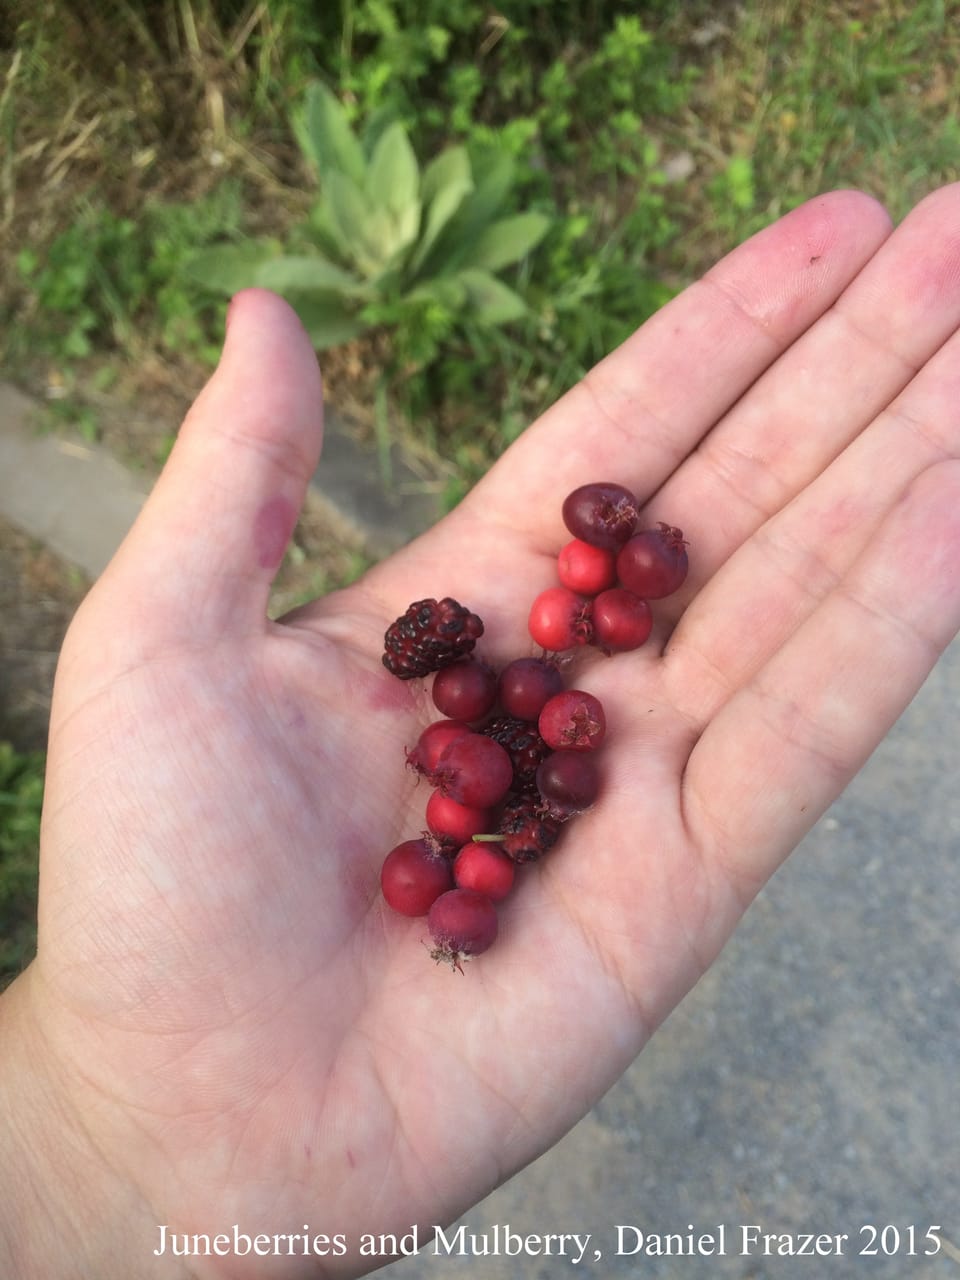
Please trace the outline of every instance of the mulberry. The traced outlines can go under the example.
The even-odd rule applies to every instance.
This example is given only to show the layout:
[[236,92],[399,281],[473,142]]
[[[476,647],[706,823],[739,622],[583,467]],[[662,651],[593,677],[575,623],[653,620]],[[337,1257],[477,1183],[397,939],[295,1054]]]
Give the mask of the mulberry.
[[439,600],[425,599],[411,604],[404,613],[391,624],[384,636],[385,649],[382,660],[385,667],[401,680],[423,677],[454,662],[470,653],[483,632],[483,624],[480,618],[451,597]]

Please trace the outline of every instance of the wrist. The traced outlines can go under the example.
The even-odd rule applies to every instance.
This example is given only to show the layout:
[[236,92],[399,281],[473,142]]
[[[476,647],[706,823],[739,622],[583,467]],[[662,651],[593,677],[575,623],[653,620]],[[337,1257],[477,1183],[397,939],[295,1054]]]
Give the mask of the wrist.
[[[150,1253],[156,1231],[147,1206],[130,1183],[113,1172],[96,1143],[89,1116],[84,1116],[76,1100],[83,1090],[75,1089],[49,1047],[34,1008],[33,973],[28,969],[0,998],[0,1274],[26,1280],[118,1280],[145,1280],[155,1274],[156,1261]],[[163,1280],[187,1280],[187,1273],[171,1272],[168,1258]],[[130,1240],[141,1240],[143,1249],[130,1250]]]

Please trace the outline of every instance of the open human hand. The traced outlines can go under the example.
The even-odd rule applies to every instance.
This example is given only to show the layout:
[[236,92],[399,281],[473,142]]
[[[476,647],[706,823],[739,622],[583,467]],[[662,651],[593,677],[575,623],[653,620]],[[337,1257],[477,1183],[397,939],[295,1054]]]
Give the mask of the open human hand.
[[[314,355],[291,310],[275,296],[251,290],[234,300],[222,362],[190,414],[140,520],[79,611],[64,645],[53,708],[43,834],[38,958],[0,1002],[6,1077],[0,1103],[17,1096],[14,1152],[30,1165],[7,1246],[21,1276],[73,1276],[81,1256],[99,1276],[291,1277],[358,1273],[382,1262],[357,1255],[359,1235],[448,1222],[559,1138],[621,1074],[659,1024],[711,964],[756,893],[869,756],[960,626],[960,187],[932,194],[896,230],[871,198],[845,191],[814,199],[747,242],[655,316],[528,430],[449,517],[354,584],[275,622],[266,620],[268,594],[321,448],[321,386]],[[682,526],[692,563],[684,589],[658,605],[652,638],[634,654],[577,656],[576,683],[600,696],[608,717],[602,796],[504,904],[498,943],[460,975],[429,962],[423,924],[384,909],[378,871],[388,849],[422,830],[426,789],[414,787],[403,753],[436,714],[423,681],[397,682],[380,664],[384,628],[414,599],[454,595],[485,619],[481,653],[495,664],[535,651],[525,628],[529,602],[554,579],[565,493],[590,479],[616,480],[642,497],[645,520]],[[232,1229],[334,1236],[327,1256],[175,1258],[175,1239]],[[58,1189],[36,1227],[35,1187]]]

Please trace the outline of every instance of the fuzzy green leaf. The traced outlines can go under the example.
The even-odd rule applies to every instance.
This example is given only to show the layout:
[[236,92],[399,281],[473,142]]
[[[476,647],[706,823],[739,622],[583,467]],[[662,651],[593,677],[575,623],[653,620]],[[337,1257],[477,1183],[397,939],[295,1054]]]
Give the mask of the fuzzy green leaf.
[[421,201],[426,212],[422,234],[410,263],[410,277],[416,278],[423,264],[446,227],[474,186],[469,157],[464,146],[451,146],[439,154],[426,168],[421,185]]
[[500,151],[490,151],[478,158],[474,165],[475,193],[464,212],[469,217],[471,227],[478,229],[491,221],[503,206],[513,185],[515,174],[515,163],[508,153]]
[[312,343],[317,350],[323,350],[348,342],[364,331],[368,326],[355,308],[351,308],[340,296],[333,294],[316,293],[299,296],[292,292],[289,300],[296,311]]
[[316,290],[341,293],[348,296],[364,296],[368,291],[367,286],[355,276],[318,255],[304,256],[282,256],[262,263],[256,271],[256,285],[283,294]]
[[373,227],[374,216],[362,189],[344,174],[335,171],[328,174],[325,186],[327,207],[331,224],[335,229],[338,240],[345,246],[345,253],[366,279],[375,276],[383,266],[383,243]]
[[351,242],[343,238],[338,225],[332,214],[329,202],[322,193],[311,209],[308,218],[308,226],[311,237],[317,244],[323,254],[339,262],[349,262],[351,258]]
[[182,270],[187,279],[207,290],[231,296],[240,290],[256,284],[258,273],[266,263],[277,256],[279,247],[269,242],[249,241],[243,243],[217,245],[196,251],[183,263]]
[[404,126],[398,122],[389,126],[380,136],[372,152],[365,179],[365,189],[372,206],[388,208],[399,223],[404,218],[411,206],[416,206],[419,217],[418,193],[420,181],[419,167]]
[[444,150],[428,164],[424,172],[421,187],[421,199],[425,207],[429,206],[441,190],[453,183],[466,183],[472,188],[473,180],[469,158],[466,148],[462,146],[451,146]]
[[391,272],[404,263],[419,228],[419,217],[409,210],[405,222],[401,223],[393,213],[383,208],[377,208],[369,216],[365,229],[367,243],[376,248],[369,250],[378,262],[372,279],[379,282],[384,273]]
[[406,210],[399,214],[395,223],[395,238],[394,251],[391,257],[391,262],[396,260],[400,255],[405,255],[410,248],[417,240],[421,225],[422,209],[419,201],[414,201]]
[[469,190],[461,198],[451,217],[446,220],[438,235],[431,241],[427,252],[419,260],[419,267],[425,276],[455,269],[463,263],[477,238],[494,218],[506,199],[514,176],[513,160],[506,153],[493,152],[485,155],[478,164]]
[[539,243],[549,228],[550,220],[544,215],[533,211],[498,220],[487,226],[473,243],[463,260],[465,264],[494,272],[518,261]]
[[294,115],[293,126],[298,142],[306,158],[315,168],[322,185],[332,172],[341,172],[358,184],[363,183],[366,167],[362,147],[352,131],[344,109],[334,94],[321,82],[315,81],[308,86],[301,109]]
[[468,288],[463,280],[456,276],[440,276],[424,282],[418,285],[406,295],[408,301],[419,302],[436,302],[454,312],[462,310],[468,303]]
[[400,123],[389,125],[379,137],[371,155],[365,186],[368,201],[376,212],[376,224],[372,229],[381,248],[381,260],[390,266],[400,261],[416,239],[420,229],[421,205],[418,195],[420,183],[419,167],[405,129]]
[[457,273],[456,279],[463,283],[467,290],[466,314],[463,318],[487,325],[498,325],[519,319],[527,313],[528,308],[521,297],[501,281],[487,272],[476,268],[469,268]]

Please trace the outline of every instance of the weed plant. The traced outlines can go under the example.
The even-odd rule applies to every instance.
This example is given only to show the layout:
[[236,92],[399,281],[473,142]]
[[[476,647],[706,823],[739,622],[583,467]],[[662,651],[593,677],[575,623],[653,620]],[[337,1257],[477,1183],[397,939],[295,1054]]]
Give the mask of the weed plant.
[[195,249],[252,238],[290,254],[324,186],[302,157],[292,122],[311,80],[329,87],[358,135],[401,129],[422,165],[450,147],[509,156],[513,178],[500,216],[534,215],[550,222],[547,234],[497,277],[524,306],[497,326],[471,322],[471,302],[435,297],[411,319],[389,298],[368,308],[369,328],[325,358],[334,398],[373,403],[380,369],[388,369],[388,419],[455,463],[454,499],[534,416],[669,297],[735,243],[800,201],[835,186],[863,186],[900,216],[928,190],[960,175],[960,24],[953,0],[862,0],[811,5],[795,0],[626,4],[609,0],[517,0],[496,10],[478,0],[277,0],[265,5],[242,0],[12,0],[0,21],[0,240],[2,360],[14,374],[38,356],[62,369],[96,358],[136,365],[209,360],[218,346],[222,307],[193,290],[182,269]]

